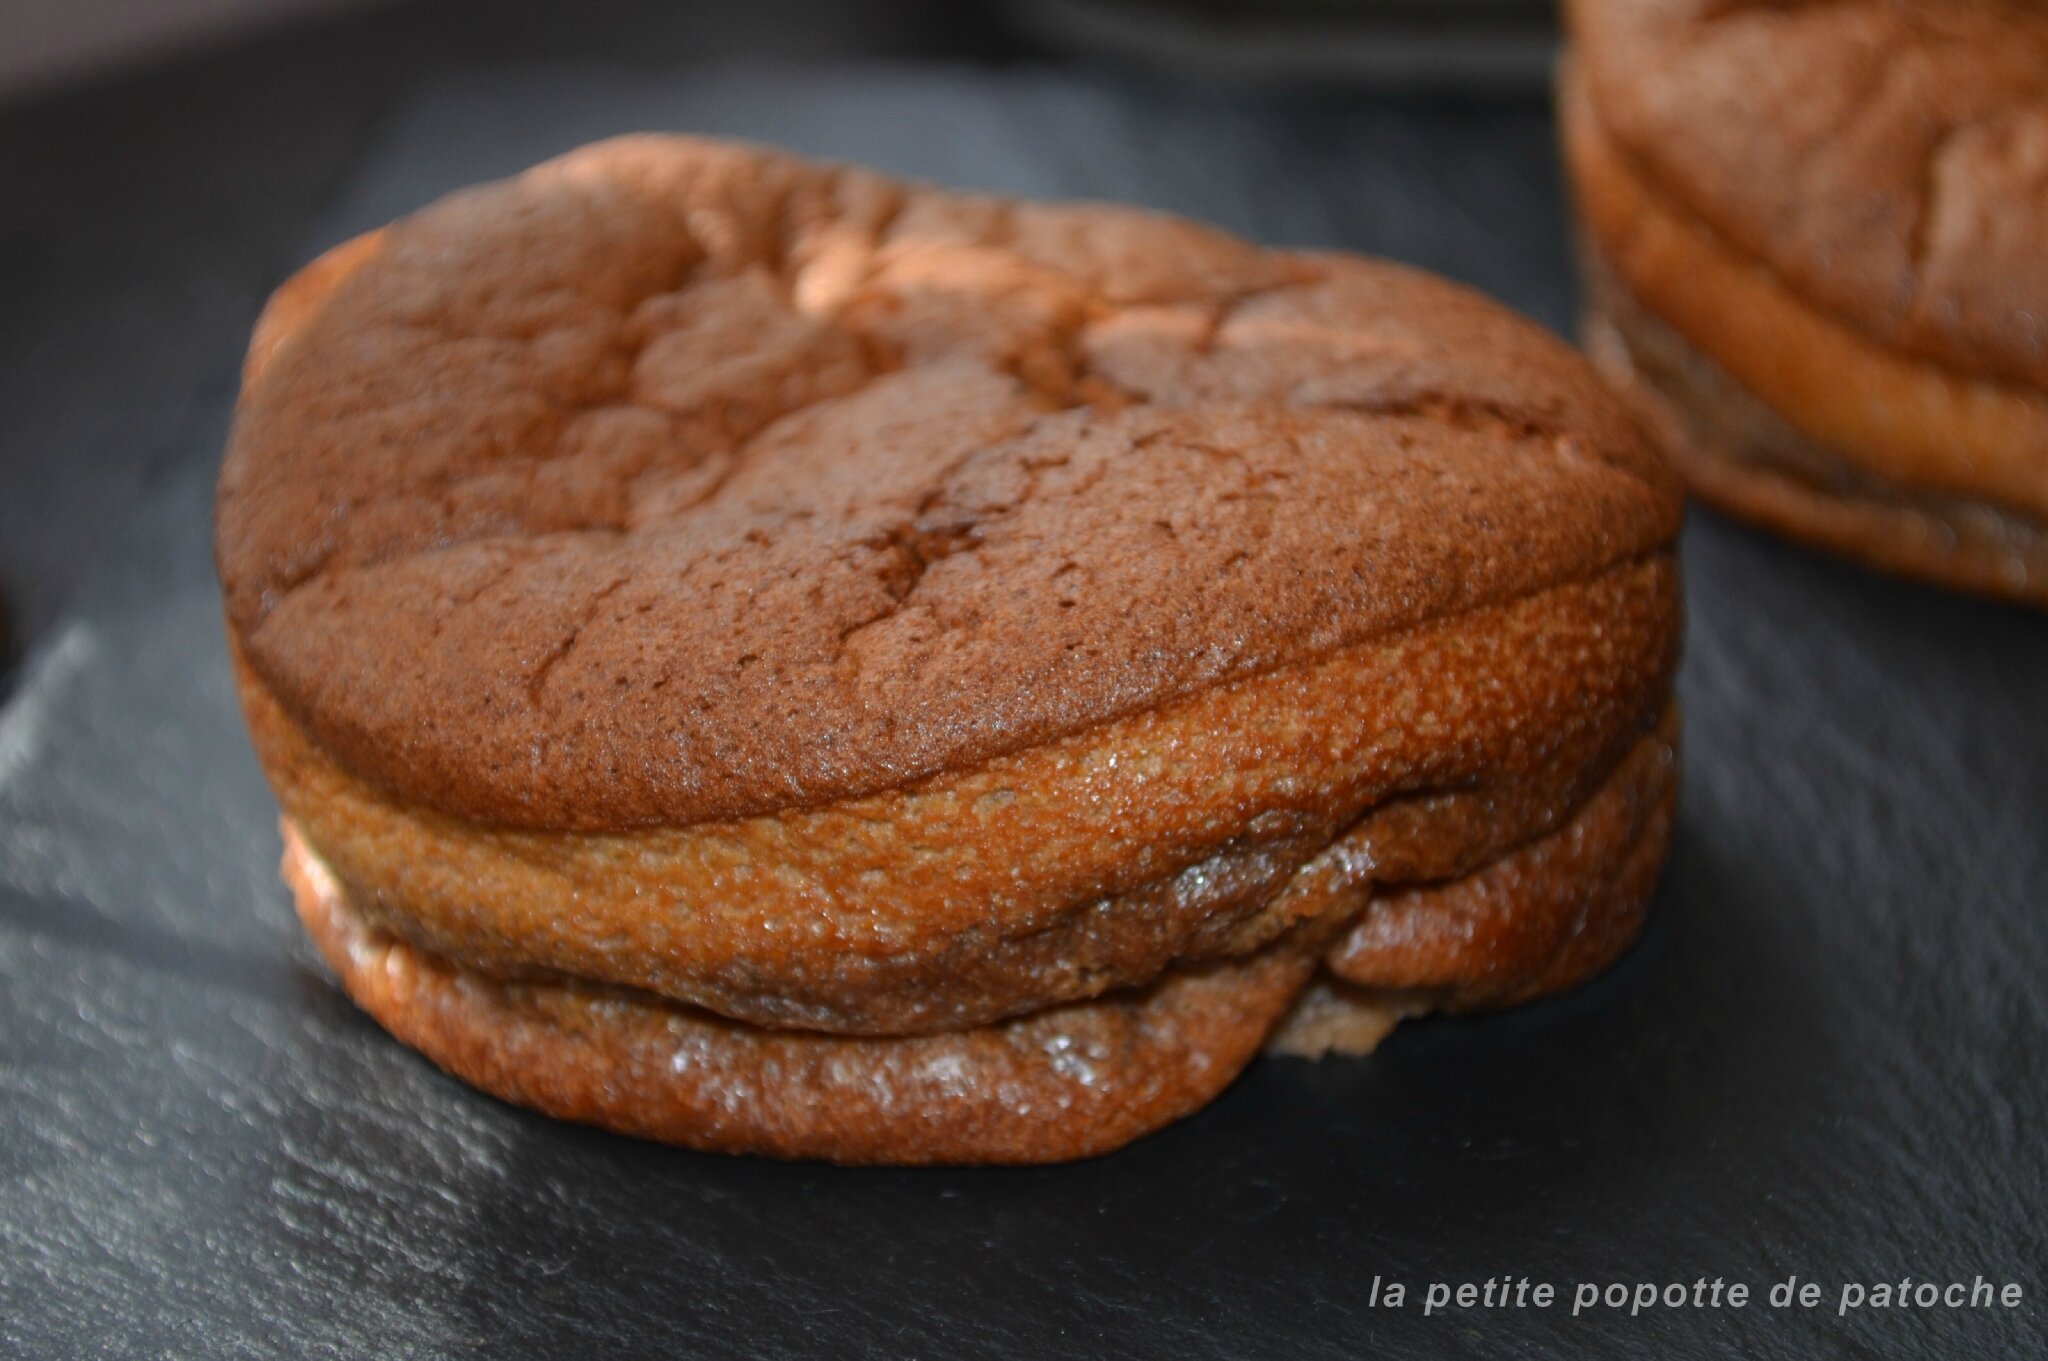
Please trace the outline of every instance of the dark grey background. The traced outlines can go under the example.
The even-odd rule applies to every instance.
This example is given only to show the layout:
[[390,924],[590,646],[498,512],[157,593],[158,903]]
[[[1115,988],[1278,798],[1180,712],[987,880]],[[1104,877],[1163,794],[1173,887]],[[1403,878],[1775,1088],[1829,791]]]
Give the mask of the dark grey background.
[[[700,1157],[546,1123],[460,1088],[388,1040],[345,1002],[300,938],[275,875],[274,813],[240,733],[224,664],[208,549],[210,483],[252,298],[227,285],[197,319],[182,381],[104,398],[105,423],[74,438],[132,437],[154,451],[132,466],[148,507],[106,538],[103,568],[41,635],[0,725],[0,1349],[26,1355],[1473,1355],[2039,1355],[2043,1349],[2045,1035],[2048,631],[2042,618],[1867,577],[1700,516],[1689,531],[1688,775],[1677,847],[1645,941],[1611,976],[1571,998],[1494,1018],[1414,1024],[1368,1061],[1261,1064],[1209,1112],[1108,1159],[1052,1170],[859,1172]],[[1449,105],[1189,88],[1164,80],[915,66],[628,73],[570,66],[438,79],[365,140],[361,168],[293,258],[441,192],[608,132],[649,126],[747,134],[967,185],[1124,198],[1195,213],[1265,240],[1369,249],[1444,269],[1568,330],[1567,254],[1549,120],[1539,104]],[[1760,1295],[1745,1311],[1569,1318],[1567,1309],[1419,1316],[1420,1286],[1507,1273],[1552,1282],[1746,1280]],[[1834,1317],[1840,1281],[1974,1276],[2023,1284],[2022,1309]],[[1822,1308],[1771,1310],[1761,1293],[1793,1272],[1828,1289]],[[277,277],[290,260],[245,261],[220,223],[221,278]],[[1408,1308],[1375,1312],[1364,1301],[1375,1274],[1409,1285]],[[327,186],[292,181],[278,191],[317,204]]]

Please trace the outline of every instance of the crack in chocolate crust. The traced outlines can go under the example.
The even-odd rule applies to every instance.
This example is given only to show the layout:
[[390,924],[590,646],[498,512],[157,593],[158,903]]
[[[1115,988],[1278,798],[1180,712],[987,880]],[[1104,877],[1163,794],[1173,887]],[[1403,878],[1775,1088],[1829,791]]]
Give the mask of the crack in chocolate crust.
[[1440,1007],[1517,1000],[1570,986],[1609,965],[1634,938],[1664,855],[1676,789],[1675,723],[1667,719],[1563,826],[1464,879],[1406,890],[1386,906],[1393,932],[1370,916],[1330,957],[1345,974],[1415,964],[1412,936],[1426,934],[1427,986],[1371,989],[1332,978],[1303,990],[1315,967],[1316,936],[1294,935],[1246,958],[1173,971],[1146,988],[1053,1008],[984,1028],[899,1038],[859,1038],[757,1028],[643,994],[559,980],[508,981],[457,967],[373,928],[287,821],[285,872],[308,930],[355,1000],[395,1034],[450,1072],[503,1098],[548,1114],[703,1150],[852,1163],[1044,1163],[1103,1154],[1200,1108],[1226,1087],[1261,1047],[1298,1056],[1369,1050],[1399,1018]]
[[1105,206],[1019,204],[910,186],[751,149],[649,137],[603,145],[449,200],[349,247],[285,287],[259,332],[220,486],[218,556],[233,631],[252,668],[300,725],[349,769],[415,804],[504,826],[612,831],[819,806],[969,767],[1201,691],[1601,572],[1665,546],[1677,528],[1676,484],[1640,429],[1561,344],[1460,289],[1383,263],[1260,250],[1194,224]]

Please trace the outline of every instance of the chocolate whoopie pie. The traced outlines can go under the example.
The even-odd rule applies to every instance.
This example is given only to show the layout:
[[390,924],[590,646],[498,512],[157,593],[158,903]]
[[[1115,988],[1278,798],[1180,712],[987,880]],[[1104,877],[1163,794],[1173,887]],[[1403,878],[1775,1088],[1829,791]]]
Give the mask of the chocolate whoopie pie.
[[465,1080],[540,1111],[698,1148],[850,1162],[1043,1162],[1110,1150],[1210,1101],[1259,1050],[1367,1050],[1402,1014],[1504,1005],[1576,984],[1612,962],[1636,934],[1666,848],[1675,790],[1679,484],[1634,416],[1565,345],[1468,291],[1397,266],[1339,255],[1264,251],[1196,224],[1128,209],[946,193],[748,147],[646,136],[605,143],[447,200],[326,255],[281,288],[258,326],[219,492],[217,549],[237,678],[257,752],[285,810],[286,871],[305,923],[355,999],[395,1034]]
[[1693,490],[1727,512],[1883,569],[2034,604],[2048,603],[2048,8],[2021,0],[1838,0],[1761,4],[1703,0],[1572,0],[1572,47],[1561,98],[1567,160],[1583,223],[1587,343],[1599,366],[1662,413]]

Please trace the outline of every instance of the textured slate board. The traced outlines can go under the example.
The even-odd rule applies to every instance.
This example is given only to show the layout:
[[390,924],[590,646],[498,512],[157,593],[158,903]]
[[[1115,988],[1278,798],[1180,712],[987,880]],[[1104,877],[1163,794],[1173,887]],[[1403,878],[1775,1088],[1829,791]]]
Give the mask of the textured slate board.
[[[534,1119],[442,1079],[350,1008],[300,938],[275,872],[274,814],[233,711],[208,553],[210,488],[237,356],[222,353],[209,416],[71,616],[41,646],[0,729],[0,1352],[23,1355],[319,1356],[697,1354],[1190,1356],[2019,1355],[2044,1352],[2044,991],[2048,968],[2048,620],[1867,577],[1699,516],[1689,530],[1688,776],[1677,846],[1644,943],[1611,976],[1575,996],[1498,1017],[1411,1025],[1368,1061],[1262,1064],[1207,1113],[1111,1158],[1054,1170],[859,1172],[692,1156]],[[911,70],[642,79],[541,72],[481,74],[415,100],[313,246],[598,134],[644,126],[745,134],[969,185],[1126,198],[1199,214],[1267,240],[1379,250],[1471,280],[1562,329],[1571,303],[1549,125],[1540,108],[1484,110],[1209,94],[1026,74],[992,77]],[[1508,1273],[1547,1282],[1745,1280],[1760,1296],[1743,1310],[1570,1317],[1569,1308],[1420,1315],[1420,1287]],[[2021,1308],[1834,1316],[1836,1285],[1902,1276],[2021,1283]],[[1770,1309],[1762,1292],[1792,1272],[1828,1288],[1822,1307]],[[1416,1292],[1398,1311],[1367,1303],[1376,1273]]]

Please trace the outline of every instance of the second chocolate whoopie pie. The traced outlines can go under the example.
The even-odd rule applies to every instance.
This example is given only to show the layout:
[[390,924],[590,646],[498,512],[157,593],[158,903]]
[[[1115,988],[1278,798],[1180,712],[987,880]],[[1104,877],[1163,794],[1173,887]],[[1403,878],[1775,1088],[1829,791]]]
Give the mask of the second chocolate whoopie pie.
[[2048,145],[2048,10],[2029,0],[1847,0],[1756,4],[1692,0],[1573,0],[1561,110],[1568,165],[1583,224],[1587,343],[1600,367],[1663,414],[1694,492],[1724,510],[1883,569],[2013,599],[2048,605]]
[[1205,1103],[1264,1045],[1300,1053],[1368,1049],[1401,1014],[1509,1003],[1580,982],[1633,939],[1665,851],[1675,787],[1679,487],[1640,424],[1565,345],[1462,288],[1353,256],[1265,251],[1191,223],[1125,209],[953,194],[756,149],[666,137],[609,142],[448,200],[325,256],[282,288],[257,329],[218,500],[218,557],[243,705],[287,822],[287,872],[308,927],[356,999],[403,1039],[470,1082],[553,1114],[702,1148],[859,1162],[1053,1161],[1108,1150]]

